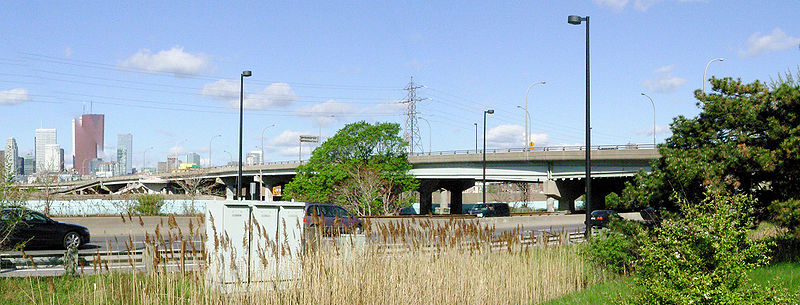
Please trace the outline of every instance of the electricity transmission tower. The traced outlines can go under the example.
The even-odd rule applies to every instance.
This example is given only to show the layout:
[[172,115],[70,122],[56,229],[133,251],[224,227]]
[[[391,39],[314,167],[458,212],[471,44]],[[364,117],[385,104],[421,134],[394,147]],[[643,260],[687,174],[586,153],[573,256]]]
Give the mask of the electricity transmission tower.
[[400,103],[407,104],[405,128],[404,129],[404,138],[409,144],[409,153],[413,154],[415,150],[422,152],[423,150],[421,143],[421,138],[418,126],[417,118],[416,103],[428,99],[426,98],[419,98],[416,94],[416,89],[424,88],[424,86],[419,86],[414,84],[413,77],[411,77],[411,80],[404,90],[408,91],[406,98]]

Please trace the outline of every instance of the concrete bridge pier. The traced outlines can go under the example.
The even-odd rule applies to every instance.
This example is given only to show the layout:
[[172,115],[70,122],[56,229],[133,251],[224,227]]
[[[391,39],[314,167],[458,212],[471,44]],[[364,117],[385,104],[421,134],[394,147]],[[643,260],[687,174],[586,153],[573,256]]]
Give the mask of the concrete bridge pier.
[[419,214],[423,215],[426,214],[432,214],[432,195],[434,191],[439,189],[439,180],[421,180],[420,185],[418,190],[419,194],[419,198],[420,206]]
[[441,187],[447,190],[450,194],[449,207],[450,205],[450,214],[462,214],[463,198],[463,191],[473,186],[475,181],[467,180],[453,180],[441,183]]
[[568,210],[571,212],[575,212],[575,203],[574,201],[584,193],[584,184],[582,179],[575,179],[573,180],[546,180],[543,184],[543,188],[544,192],[547,197],[547,210],[550,212],[555,211],[555,200],[558,200],[558,210]]

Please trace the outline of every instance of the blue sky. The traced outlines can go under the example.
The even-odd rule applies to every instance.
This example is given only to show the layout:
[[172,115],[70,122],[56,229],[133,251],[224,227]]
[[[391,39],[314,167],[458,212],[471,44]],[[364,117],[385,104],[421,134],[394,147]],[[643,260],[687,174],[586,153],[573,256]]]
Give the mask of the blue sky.
[[[489,148],[522,147],[524,142],[524,112],[515,106],[524,105],[526,88],[534,82],[547,81],[532,88],[528,100],[535,145],[581,145],[584,141],[584,27],[566,24],[567,15],[591,15],[592,105],[593,144],[651,143],[653,110],[643,91],[655,100],[658,142],[668,136],[667,124],[677,115],[697,115],[693,91],[701,88],[704,68],[709,59],[722,57],[726,60],[710,64],[708,76],[733,76],[747,81],[768,80],[790,70],[796,72],[800,61],[800,24],[796,19],[800,1],[744,1],[604,0],[592,1],[532,1],[528,3],[465,2],[459,3],[353,1],[200,3],[195,1],[142,4],[95,2],[5,2],[0,5],[0,138],[15,137],[23,154],[33,150],[34,128],[58,128],[58,142],[69,155],[72,151],[71,120],[91,107],[106,116],[106,153],[115,151],[117,133],[134,134],[134,167],[141,167],[144,149],[151,168],[171,152],[198,152],[207,163],[210,141],[215,165],[227,162],[238,151],[238,77],[242,70],[252,70],[254,76],[245,80],[246,93],[244,150],[260,150],[262,130],[267,161],[297,160],[297,137],[302,134],[330,136],[345,124],[356,120],[404,122],[402,99],[410,77],[425,88],[418,90],[420,116],[430,122],[431,128],[420,120],[423,150],[475,149],[475,122],[481,126],[483,109],[496,110],[487,122]],[[304,145],[304,159],[311,147]]]

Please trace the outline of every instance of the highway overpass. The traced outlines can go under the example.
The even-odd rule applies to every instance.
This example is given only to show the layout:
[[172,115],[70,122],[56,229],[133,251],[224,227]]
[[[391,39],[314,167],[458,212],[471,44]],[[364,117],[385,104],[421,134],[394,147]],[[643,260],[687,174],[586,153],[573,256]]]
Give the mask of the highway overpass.
[[[574,200],[583,195],[585,149],[581,146],[539,147],[533,150],[519,149],[486,150],[486,180],[492,182],[541,182],[550,208],[555,209],[555,200],[559,203],[558,210],[574,210]],[[207,190],[221,196],[232,197],[235,191],[238,166],[229,166],[165,173],[150,176],[132,175],[62,183],[46,186],[55,192],[69,194],[109,194],[155,192],[185,192],[187,188]],[[480,152],[465,150],[427,153],[408,156],[413,168],[409,172],[421,181],[420,194],[421,212],[430,213],[432,192],[442,189],[449,191],[451,211],[461,211],[461,193],[482,179],[483,156]],[[601,204],[606,194],[620,190],[623,183],[640,170],[650,171],[650,161],[659,157],[657,150],[650,145],[615,145],[593,147],[591,152],[593,184],[593,203]],[[243,195],[248,198],[272,200],[271,192],[258,192],[287,184],[295,176],[297,166],[302,163],[296,162],[274,162],[261,165],[243,166]],[[44,188],[42,184],[33,187]]]

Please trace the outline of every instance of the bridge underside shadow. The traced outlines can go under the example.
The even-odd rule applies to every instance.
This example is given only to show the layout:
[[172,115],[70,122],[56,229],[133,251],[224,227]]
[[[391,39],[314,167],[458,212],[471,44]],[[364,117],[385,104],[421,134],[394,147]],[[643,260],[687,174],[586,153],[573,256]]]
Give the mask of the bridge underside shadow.
[[[476,184],[476,180],[472,179],[420,179],[419,193],[420,214],[433,214],[433,192],[444,188],[450,194],[449,207],[450,214],[462,214],[463,198],[463,192]],[[573,212],[577,212],[575,201],[585,194],[585,179],[570,179],[548,180],[542,183],[543,192],[547,197],[547,211],[552,212],[557,210]],[[606,209],[605,197],[612,192],[621,193],[626,181],[630,181],[632,177],[606,177],[602,178],[592,178],[592,210]],[[490,182],[520,182],[518,181],[486,181]],[[441,202],[446,202],[444,197]]]

